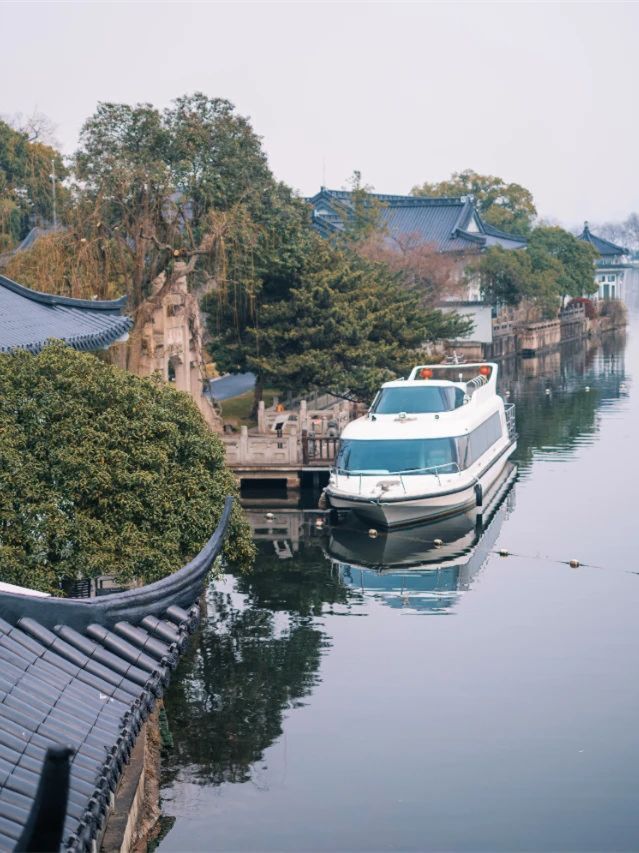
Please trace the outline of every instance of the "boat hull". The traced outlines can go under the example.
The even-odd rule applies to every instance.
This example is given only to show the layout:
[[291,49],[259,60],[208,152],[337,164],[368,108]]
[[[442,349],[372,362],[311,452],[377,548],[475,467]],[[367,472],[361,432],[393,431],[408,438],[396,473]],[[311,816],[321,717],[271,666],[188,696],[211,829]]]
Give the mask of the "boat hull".
[[357,496],[353,496],[327,488],[326,492],[331,507],[337,510],[350,510],[362,518],[380,527],[388,528],[444,518],[479,505],[477,483],[481,488],[481,494],[485,495],[493,486],[500,476],[510,457],[516,448],[516,442],[512,442],[506,449],[477,479],[458,489],[451,491],[418,496],[414,498],[390,499],[379,498],[367,500]]

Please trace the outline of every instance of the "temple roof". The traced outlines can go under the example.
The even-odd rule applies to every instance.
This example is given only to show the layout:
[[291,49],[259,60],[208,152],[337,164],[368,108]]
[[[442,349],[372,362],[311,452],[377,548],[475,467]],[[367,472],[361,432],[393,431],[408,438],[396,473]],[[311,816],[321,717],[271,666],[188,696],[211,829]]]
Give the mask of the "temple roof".
[[[478,212],[472,199],[468,197],[442,198],[372,194],[367,195],[378,204],[381,223],[391,238],[414,235],[443,252],[476,252],[492,245],[501,245],[507,248],[523,248],[526,244],[525,238],[503,232],[484,222]],[[313,225],[324,237],[343,230],[345,220],[353,214],[352,192],[323,189],[307,201],[313,205]]]
[[626,255],[630,253],[628,249],[613,243],[605,239],[592,234],[589,228],[589,224],[586,220],[582,233],[579,235],[579,239],[588,242],[598,251],[600,255],[609,257],[614,256]]
[[0,274],[0,353],[23,348],[34,353],[38,353],[49,339],[59,339],[77,350],[94,350],[107,347],[129,332],[133,320],[120,314],[126,303],[126,297],[117,300],[97,301],[78,299],[42,293],[29,289]]
[[202,551],[187,565],[167,578],[143,587],[92,599],[69,599],[0,592],[0,850],[13,849],[29,821],[47,750],[69,746],[72,750],[69,793],[60,850],[90,851],[105,822],[111,799],[142,724],[167,685],[169,677],[199,619],[198,601],[207,572],[221,550],[233,502],[228,497],[217,529]]

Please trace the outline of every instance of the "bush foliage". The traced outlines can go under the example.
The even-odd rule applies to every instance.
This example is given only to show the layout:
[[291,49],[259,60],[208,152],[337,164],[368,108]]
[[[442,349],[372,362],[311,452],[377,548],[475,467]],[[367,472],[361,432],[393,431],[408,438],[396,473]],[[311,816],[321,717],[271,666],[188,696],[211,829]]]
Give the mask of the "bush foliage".
[[[226,495],[237,493],[234,478],[224,464],[224,449],[219,439],[207,429],[194,403],[186,395],[155,380],[139,378],[108,365],[93,355],[79,353],[54,342],[36,356],[23,352],[0,356],[0,579],[54,593],[64,579],[112,574],[121,582],[156,580],[178,569],[199,551],[216,528]],[[236,504],[224,554],[232,561],[249,562],[254,548],[240,507]]]

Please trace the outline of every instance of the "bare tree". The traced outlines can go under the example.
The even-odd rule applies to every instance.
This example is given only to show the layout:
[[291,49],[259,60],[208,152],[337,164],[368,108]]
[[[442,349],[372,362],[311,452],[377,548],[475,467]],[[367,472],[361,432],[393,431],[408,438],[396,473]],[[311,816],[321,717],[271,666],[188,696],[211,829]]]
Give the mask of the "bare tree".
[[369,237],[353,247],[361,256],[372,262],[385,264],[391,271],[399,275],[407,287],[421,294],[423,302],[431,305],[442,299],[460,296],[466,287],[464,276],[465,258],[440,252],[434,244],[425,242],[420,234],[404,234],[393,237],[384,232],[376,231]]
[[639,251],[639,213],[633,212],[623,221],[613,221],[600,223],[592,226],[591,230],[597,235],[609,240],[614,243],[622,246],[634,252]]
[[17,131],[26,134],[29,142],[37,142],[60,149],[60,144],[56,136],[57,125],[45,114],[35,109],[31,114],[16,113],[10,116],[2,116],[3,120]]

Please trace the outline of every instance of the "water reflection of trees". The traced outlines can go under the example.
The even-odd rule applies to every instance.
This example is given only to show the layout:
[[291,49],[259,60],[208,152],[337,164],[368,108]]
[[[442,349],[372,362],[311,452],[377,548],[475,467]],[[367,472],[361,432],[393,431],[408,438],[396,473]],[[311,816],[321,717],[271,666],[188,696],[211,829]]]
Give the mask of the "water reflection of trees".
[[507,362],[502,366],[501,391],[507,395],[507,399],[517,404],[518,448],[514,459],[523,471],[531,462],[535,450],[543,448],[545,452],[562,453],[588,441],[597,431],[597,411],[623,395],[625,378],[624,353],[626,340],[624,331],[605,336],[596,346],[585,346],[580,342],[573,345],[566,345],[559,351],[534,359]]
[[319,544],[304,543],[291,559],[281,559],[275,554],[271,541],[258,542],[258,557],[254,571],[240,575],[238,579],[238,589],[247,595],[252,606],[293,613],[301,616],[320,615],[326,605],[349,603],[348,592],[339,581],[338,577],[330,573],[328,563]]
[[317,682],[321,655],[329,643],[316,619],[325,604],[346,603],[350,594],[330,572],[330,568],[320,549],[314,545],[304,546],[290,560],[281,560],[273,554],[272,543],[262,542],[255,569],[251,573],[227,579],[226,588],[217,588],[209,594],[209,617],[203,626],[197,643],[181,664],[166,699],[167,711],[174,743],[164,762],[164,783],[169,784],[181,775],[196,783],[216,784],[247,781],[251,776],[251,766],[281,734],[283,714],[287,709],[301,705]]

